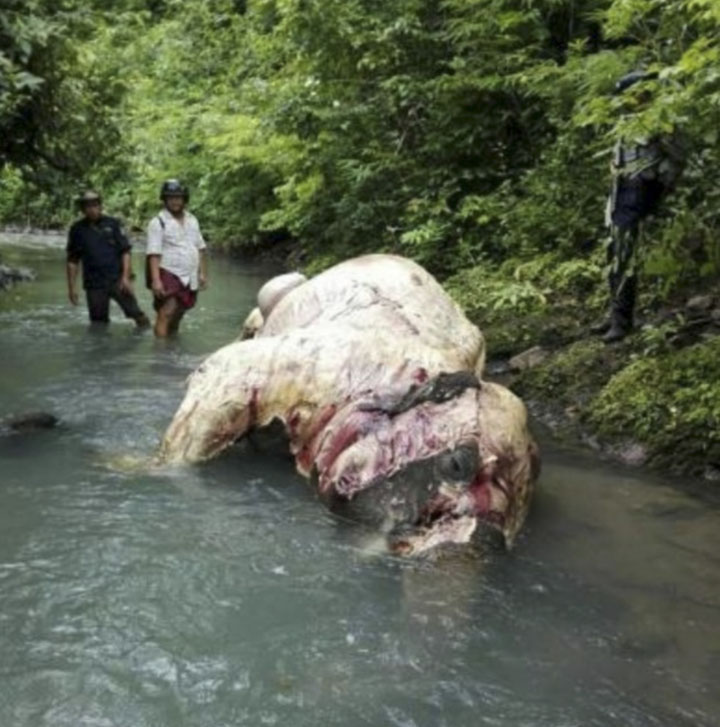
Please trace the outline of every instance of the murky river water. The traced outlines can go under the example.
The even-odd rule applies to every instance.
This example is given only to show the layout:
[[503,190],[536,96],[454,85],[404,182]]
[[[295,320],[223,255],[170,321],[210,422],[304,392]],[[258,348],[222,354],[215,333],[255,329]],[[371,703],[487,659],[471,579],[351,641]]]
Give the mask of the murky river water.
[[409,563],[369,554],[364,532],[329,515],[285,459],[235,452],[208,466],[158,476],[134,469],[127,455],[150,455],[182,395],[184,378],[205,355],[234,336],[263,276],[233,262],[213,260],[210,289],[186,319],[179,341],[161,345],[148,333],[136,334],[116,309],[112,326],[104,333],[89,332],[84,310],[66,304],[61,248],[46,239],[1,245],[4,261],[34,266],[40,279],[0,296],[0,412],[52,410],[64,423],[54,431],[0,436],[0,727],[228,727],[238,725],[344,725],[549,727],[716,726],[720,721],[720,505],[685,486],[610,467],[589,456],[544,446],[544,472],[530,521],[513,554],[483,554],[470,550],[429,562]]

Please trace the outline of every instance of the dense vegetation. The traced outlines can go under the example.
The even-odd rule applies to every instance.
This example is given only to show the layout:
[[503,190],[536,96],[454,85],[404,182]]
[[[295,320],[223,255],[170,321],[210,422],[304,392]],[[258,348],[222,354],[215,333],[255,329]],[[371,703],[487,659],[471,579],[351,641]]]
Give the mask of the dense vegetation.
[[[413,257],[443,278],[474,317],[488,330],[496,352],[510,352],[534,342],[569,342],[603,305],[603,209],[607,193],[609,152],[616,138],[681,130],[688,162],[680,184],[650,228],[644,258],[643,307],[649,316],[699,287],[712,288],[720,270],[720,3],[713,0],[176,0],[3,0],[0,10],[0,219],[63,224],[72,213],[71,196],[82,185],[91,184],[103,190],[109,208],[139,227],[155,208],[158,183],[167,175],[183,177],[192,186],[194,206],[216,245],[266,250],[279,246],[312,271],[361,251],[392,251]],[[619,76],[638,66],[659,72],[650,103],[635,107],[610,93]],[[664,340],[650,351],[644,338],[629,347],[626,364],[638,356],[664,357],[678,355]],[[639,427],[607,403],[601,400],[605,429]],[[704,426],[717,428],[720,411],[711,407]],[[612,383],[606,380],[619,397],[629,376]]]
[[9,221],[27,220],[41,222],[64,219],[68,212],[67,193],[90,171],[88,164],[98,169],[111,162],[122,131],[113,118],[113,107],[125,88],[122,80],[106,63],[98,63],[92,44],[84,44],[83,39],[97,37],[99,16],[88,3],[56,2],[52,0],[3,0],[0,4],[0,218]]

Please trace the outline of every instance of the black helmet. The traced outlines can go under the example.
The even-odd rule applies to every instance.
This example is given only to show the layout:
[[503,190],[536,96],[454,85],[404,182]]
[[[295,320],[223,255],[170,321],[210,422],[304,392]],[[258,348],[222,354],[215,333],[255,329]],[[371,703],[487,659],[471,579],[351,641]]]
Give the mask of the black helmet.
[[102,198],[96,191],[92,190],[86,190],[79,195],[75,200],[77,205],[81,208],[85,205],[89,203],[95,202],[102,205]]
[[618,80],[615,85],[615,93],[618,94],[622,93],[629,88],[639,82],[650,80],[658,79],[658,73],[639,70],[634,70]]
[[160,198],[162,202],[169,196],[182,196],[186,202],[189,200],[189,190],[183,183],[176,179],[168,179],[163,182],[160,193]]

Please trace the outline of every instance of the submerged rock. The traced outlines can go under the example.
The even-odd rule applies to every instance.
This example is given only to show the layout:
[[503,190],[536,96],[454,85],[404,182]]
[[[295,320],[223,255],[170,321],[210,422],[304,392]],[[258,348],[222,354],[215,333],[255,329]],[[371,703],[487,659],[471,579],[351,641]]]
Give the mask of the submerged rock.
[[703,472],[704,479],[713,482],[720,482],[720,466],[712,464],[707,464]]
[[59,423],[59,419],[53,414],[46,412],[31,412],[11,417],[4,422],[7,428],[16,432],[24,432],[54,428]]
[[0,290],[5,290],[13,286],[15,283],[20,282],[31,281],[35,279],[35,273],[27,267],[14,268],[0,263]]
[[648,455],[647,448],[638,442],[628,442],[618,445],[609,450],[610,454],[616,459],[629,466],[641,466],[647,463],[648,459]]

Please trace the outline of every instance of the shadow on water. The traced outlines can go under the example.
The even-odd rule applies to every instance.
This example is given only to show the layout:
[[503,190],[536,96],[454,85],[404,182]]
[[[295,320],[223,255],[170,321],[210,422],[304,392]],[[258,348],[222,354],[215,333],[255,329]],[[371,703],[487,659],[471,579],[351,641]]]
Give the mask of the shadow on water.
[[[715,680],[720,662],[720,510],[717,502],[682,483],[629,471],[545,441],[543,479],[527,526],[511,554],[479,547],[454,549],[431,559],[410,562],[378,555],[373,533],[330,514],[285,457],[237,449],[207,466],[160,471],[144,467],[182,396],[184,379],[205,355],[232,338],[265,275],[226,261],[211,267],[211,287],[184,323],[182,337],[165,346],[118,318],[103,333],[89,333],[84,311],[65,304],[60,247],[3,247],[4,257],[36,267],[40,278],[0,299],[0,401],[2,413],[51,409],[64,423],[54,430],[0,437],[0,725],[179,727],[186,725],[487,725],[495,727],[710,727],[719,723],[720,699]],[[149,295],[140,290],[141,303],[149,310]]]

